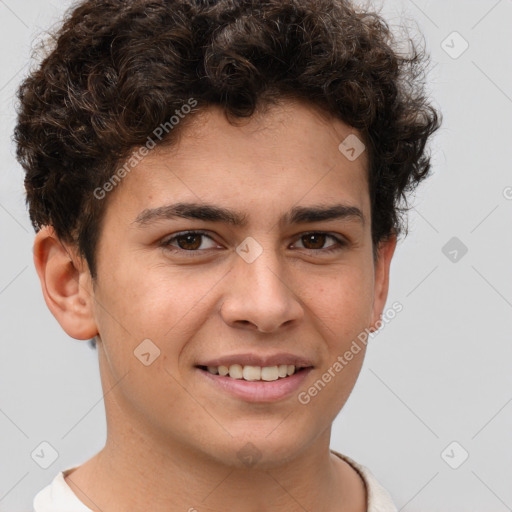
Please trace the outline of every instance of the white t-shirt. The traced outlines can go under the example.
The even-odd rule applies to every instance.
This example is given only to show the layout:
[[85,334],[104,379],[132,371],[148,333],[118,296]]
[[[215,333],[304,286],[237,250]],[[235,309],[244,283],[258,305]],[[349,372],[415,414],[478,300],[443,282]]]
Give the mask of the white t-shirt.
[[[90,508],[86,507],[73,492],[64,479],[64,475],[76,468],[71,468],[67,470],[59,473],[48,486],[42,489],[35,497],[33,503],[34,512],[93,512]],[[368,497],[367,508],[367,512],[398,512],[388,492],[383,488],[370,471],[369,469],[346,456],[333,451],[337,455],[351,465],[361,476],[365,483]]]

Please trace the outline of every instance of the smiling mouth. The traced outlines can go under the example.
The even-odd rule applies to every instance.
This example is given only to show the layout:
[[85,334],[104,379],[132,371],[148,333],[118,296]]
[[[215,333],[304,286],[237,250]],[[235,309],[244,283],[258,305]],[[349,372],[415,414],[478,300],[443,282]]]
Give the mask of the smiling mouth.
[[294,365],[286,365],[266,366],[266,367],[247,365],[234,364],[229,366],[198,366],[198,368],[211,374],[238,380],[243,380],[252,382],[259,381],[270,382],[285,379],[306,369],[306,367],[297,367]]

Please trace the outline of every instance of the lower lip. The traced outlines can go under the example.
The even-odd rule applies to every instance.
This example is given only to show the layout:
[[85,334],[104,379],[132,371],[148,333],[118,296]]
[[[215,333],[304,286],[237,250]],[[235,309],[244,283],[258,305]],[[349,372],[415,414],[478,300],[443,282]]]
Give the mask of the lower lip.
[[285,378],[281,378],[275,381],[246,381],[242,379],[235,379],[225,376],[216,375],[204,370],[197,368],[198,372],[221,389],[231,395],[249,402],[272,402],[288,398],[298,390],[303,383],[312,368],[305,368],[294,374]]

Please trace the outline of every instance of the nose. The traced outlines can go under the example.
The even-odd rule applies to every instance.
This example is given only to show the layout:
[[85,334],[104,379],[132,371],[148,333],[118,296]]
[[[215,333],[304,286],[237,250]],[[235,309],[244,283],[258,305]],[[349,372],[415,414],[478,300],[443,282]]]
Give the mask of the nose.
[[298,322],[304,316],[304,310],[293,288],[293,283],[283,263],[273,251],[265,250],[257,259],[250,263],[237,256],[232,270],[228,275],[229,280],[226,284],[227,291],[221,309],[221,315],[224,321],[232,327],[254,329],[264,333],[276,332],[281,328]]

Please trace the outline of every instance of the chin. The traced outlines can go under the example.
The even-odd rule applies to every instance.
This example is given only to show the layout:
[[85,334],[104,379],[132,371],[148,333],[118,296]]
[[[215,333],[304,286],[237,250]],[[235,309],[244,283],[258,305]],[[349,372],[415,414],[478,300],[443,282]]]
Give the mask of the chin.
[[271,429],[256,431],[247,430],[229,438],[227,444],[222,442],[214,448],[211,444],[208,448],[211,454],[219,463],[241,469],[268,470],[279,467],[293,460],[314,440],[314,435],[308,442],[295,427],[292,432],[288,429],[279,430],[274,423]]

